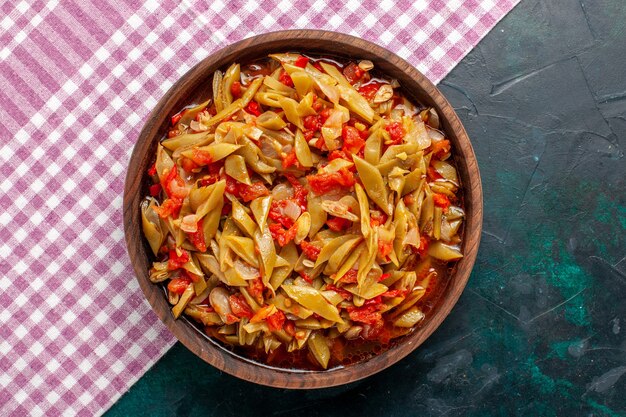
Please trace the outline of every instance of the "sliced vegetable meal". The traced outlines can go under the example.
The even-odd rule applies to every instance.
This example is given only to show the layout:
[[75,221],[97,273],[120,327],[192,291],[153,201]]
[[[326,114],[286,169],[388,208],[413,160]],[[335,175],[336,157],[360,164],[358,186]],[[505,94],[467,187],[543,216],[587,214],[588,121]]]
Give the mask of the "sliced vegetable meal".
[[243,65],[235,64],[213,75],[211,97],[172,116],[170,132],[157,146],[154,164],[148,169],[149,186],[141,207],[143,231],[155,259],[149,274],[151,282],[162,284],[175,318],[185,315],[208,334],[252,358],[277,366],[323,369],[355,362],[384,350],[397,338],[411,332],[430,313],[455,261],[462,257],[460,247],[464,214],[457,171],[451,157],[451,144],[440,127],[437,111],[411,102],[402,94],[398,82],[376,72],[371,61],[339,62],[333,59],[285,53]]

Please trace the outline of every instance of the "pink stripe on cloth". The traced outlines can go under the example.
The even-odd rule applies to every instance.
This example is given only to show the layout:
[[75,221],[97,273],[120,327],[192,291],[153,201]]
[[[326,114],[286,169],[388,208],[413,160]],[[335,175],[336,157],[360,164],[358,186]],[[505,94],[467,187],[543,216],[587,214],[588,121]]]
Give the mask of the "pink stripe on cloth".
[[226,1],[145,3],[108,1],[52,2],[3,2],[0,23],[0,132],[4,140],[0,144],[0,235],[0,415],[100,415],[172,346],[175,340],[158,320],[139,290],[125,249],[121,210],[125,167],[143,122],[157,101],[177,79],[201,59],[222,46],[258,33],[291,28],[315,28],[350,33],[387,47],[412,63],[435,83],[445,76],[515,4],[518,0],[402,1],[335,2],[320,0],[311,3],[270,0],[263,2]]

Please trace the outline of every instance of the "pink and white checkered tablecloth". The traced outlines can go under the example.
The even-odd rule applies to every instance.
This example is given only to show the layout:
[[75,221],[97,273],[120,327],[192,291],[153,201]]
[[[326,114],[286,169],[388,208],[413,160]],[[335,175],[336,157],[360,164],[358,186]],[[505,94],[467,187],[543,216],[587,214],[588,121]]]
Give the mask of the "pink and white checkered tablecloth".
[[343,32],[365,38],[400,54],[435,82],[439,82],[519,0],[393,1],[301,1],[253,1],[169,2],[64,1],[44,1],[4,1],[0,7],[0,167],[0,415],[100,415],[173,345],[174,338],[152,313],[138,286],[125,250],[121,208],[125,167],[145,117],[178,77],[217,48],[255,34],[289,28],[316,28]]

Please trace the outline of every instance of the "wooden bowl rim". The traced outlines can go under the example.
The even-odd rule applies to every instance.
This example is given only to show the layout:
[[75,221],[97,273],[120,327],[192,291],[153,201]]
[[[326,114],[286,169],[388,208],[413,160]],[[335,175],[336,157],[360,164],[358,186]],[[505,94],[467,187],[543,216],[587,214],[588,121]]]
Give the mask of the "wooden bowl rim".
[[[138,138],[129,161],[124,193],[124,224],[127,247],[140,287],[156,314],[181,343],[202,359],[220,370],[242,379],[262,385],[284,388],[304,389],[330,387],[357,381],[380,371],[394,364],[412,352],[436,330],[455,305],[467,282],[476,258],[481,234],[483,205],[481,180],[475,155],[468,136],[453,108],[434,85],[412,65],[386,49],[371,42],[341,33],[317,30],[288,30],[262,34],[248,38],[220,49],[201,61],[178,80],[159,101],[151,113]],[[459,261],[446,289],[438,301],[438,306],[424,325],[408,336],[402,342],[379,355],[353,365],[322,371],[309,371],[274,368],[237,355],[200,333],[184,320],[174,320],[160,287],[149,282],[147,269],[135,260],[140,256],[147,256],[141,237],[139,207],[141,184],[144,173],[140,166],[146,166],[151,156],[144,154],[157,138],[158,120],[166,124],[166,115],[171,114],[177,92],[182,91],[189,93],[198,88],[198,79],[209,79],[211,74],[207,70],[228,64],[242,52],[262,45],[283,43],[282,50],[289,50],[289,41],[304,41],[332,43],[350,49],[358,49],[387,62],[413,79],[422,93],[429,96],[443,121],[449,125],[446,133],[451,134],[457,162],[462,162],[458,169],[465,174],[466,180],[463,186],[466,215],[463,246],[464,257]],[[306,47],[297,47],[293,50],[307,51]],[[403,85],[409,93],[413,91]]]

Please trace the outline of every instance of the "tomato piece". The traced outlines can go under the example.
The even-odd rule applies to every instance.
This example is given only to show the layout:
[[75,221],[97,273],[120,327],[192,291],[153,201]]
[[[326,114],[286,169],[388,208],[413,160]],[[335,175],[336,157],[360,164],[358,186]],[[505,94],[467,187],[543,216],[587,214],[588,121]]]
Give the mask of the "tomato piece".
[[284,325],[283,327],[286,333],[293,337],[295,334],[295,324],[293,321],[289,320],[287,320]]
[[357,283],[358,270],[354,269],[351,269],[338,281],[346,284]]
[[263,300],[263,295],[264,285],[260,277],[258,277],[253,280],[249,280],[247,288],[248,292],[255,300],[261,304]]
[[322,104],[318,99],[317,95],[314,94],[312,108],[317,112],[321,109],[322,105]]
[[250,101],[250,103],[246,106],[245,110],[249,113],[254,115],[258,117],[262,114],[261,108],[259,104],[255,101]]
[[451,204],[450,201],[446,195],[438,193],[433,193],[433,198],[435,206],[442,208],[446,212]]
[[191,158],[194,163],[200,166],[205,166],[211,164],[213,161],[211,156],[209,152],[195,148],[192,151],[192,158]]
[[371,226],[376,226],[385,224],[388,218],[387,214],[378,210],[372,210],[370,216],[370,222]]
[[273,200],[271,203],[270,210],[268,214],[269,218],[279,223],[286,228],[290,227],[294,224],[294,220],[291,218],[283,215],[283,211],[287,204],[289,200]]
[[353,85],[362,78],[365,73],[365,71],[361,69],[358,65],[352,62],[344,68],[343,73],[349,83]]
[[294,224],[286,230],[280,223],[274,223],[269,225],[270,232],[272,236],[279,244],[282,247],[286,245],[295,238],[297,232],[297,228],[295,224]]
[[378,282],[381,282],[390,277],[391,277],[391,273],[384,273],[379,277]]
[[311,115],[304,117],[303,121],[303,125],[306,130],[314,132],[320,131],[323,124],[321,115],[317,114],[318,115]]
[[[323,151],[328,151],[328,149],[322,136],[320,136],[315,142],[313,145],[313,147]],[[306,139],[306,134],[305,137]]]
[[430,181],[432,181],[443,178],[441,174],[440,174],[431,166],[430,165],[427,169],[427,176]]
[[226,184],[225,191],[230,194],[247,202],[254,200],[254,199],[262,196],[269,195],[269,190],[259,181],[255,182],[250,185],[247,185],[239,182],[230,176],[226,175]]
[[363,148],[365,144],[365,140],[362,139],[360,134],[358,130],[354,127],[345,125],[342,130],[343,149],[353,154],[357,153]]
[[239,193],[244,202],[248,202],[253,200],[259,197],[269,195],[269,190],[259,181],[253,183],[250,185],[239,183],[237,185]]
[[401,297],[406,295],[408,291],[409,290],[403,289],[393,289],[395,290],[391,290],[384,292],[386,293],[381,294],[381,297]]
[[294,65],[299,67],[301,68],[305,68],[309,61],[309,58],[301,55],[295,60]]
[[306,272],[302,271],[298,271],[298,273],[302,279],[304,279],[306,282],[311,283],[313,282],[313,280]]
[[223,159],[216,162],[209,164],[208,167],[209,174],[214,175],[219,177],[220,172],[222,168],[223,168],[225,164],[225,160]]
[[229,304],[234,315],[235,315],[239,318],[245,317],[249,319],[253,316],[253,312],[247,302],[245,298],[242,294],[234,294],[229,297]]
[[199,165],[194,162],[194,161],[190,159],[185,157],[181,157],[181,165],[184,170],[188,173],[190,173],[199,168]]
[[276,311],[276,308],[272,305],[264,305],[256,312],[250,320],[251,323],[257,323],[267,319],[268,317]]
[[365,305],[361,307],[348,307],[347,309],[349,316],[351,320],[363,323],[372,325],[382,321],[382,316],[379,310],[379,306],[375,305]]
[[380,295],[365,301],[363,305],[366,306],[379,306],[382,302],[382,296]]
[[231,324],[236,323],[240,321],[240,318],[239,318],[233,314],[227,313],[226,316],[225,324]]
[[357,127],[357,130],[361,138],[361,139],[366,140],[369,136],[369,129],[360,130],[359,131]]
[[149,187],[149,192],[152,197],[157,197],[160,193],[162,189],[162,188],[161,184],[157,183],[158,184],[154,184]]
[[266,322],[268,325],[270,331],[277,331],[282,329],[285,322],[286,318],[283,312],[279,310],[278,310],[273,314],[271,315],[266,318]]
[[282,160],[282,165],[283,169],[287,169],[291,166],[295,166],[299,165],[295,151],[295,149],[292,149]]
[[172,182],[176,182],[176,185],[180,185],[185,186],[181,179],[179,183],[178,173],[178,169],[174,166],[161,181],[162,188],[165,190],[168,197],[173,197],[171,187]]
[[238,98],[241,96],[242,92],[241,87],[241,83],[238,81],[234,81],[231,86],[230,89],[231,95],[232,93],[233,98]]
[[292,88],[294,87],[293,81],[290,76],[286,71],[283,71],[279,77],[279,81],[285,85]]
[[235,196],[236,197],[240,197],[239,192],[238,181],[228,175],[226,175],[226,181],[225,192],[226,192]]
[[170,249],[169,251],[168,270],[172,271],[177,269],[182,268],[185,263],[189,262],[190,257],[188,252],[184,249],[180,249],[181,253],[179,256],[175,249]]
[[222,216],[227,215],[232,212],[232,204],[229,200],[228,202],[224,202],[221,213]]
[[330,152],[327,157],[329,162],[330,161],[337,159],[345,159],[351,161],[351,156],[344,151],[342,150],[337,149]]
[[382,84],[378,82],[374,81],[373,81],[359,87],[358,91],[366,100],[371,101],[372,101],[376,93]]
[[336,292],[345,300],[351,300],[353,296],[350,292],[342,288],[340,288],[332,284],[328,284],[326,287],[326,290],[331,290]]
[[215,183],[219,180],[219,177],[216,175],[211,175],[209,176],[204,178],[200,180],[200,185],[201,187],[205,187],[211,185]]
[[194,274],[182,268],[181,273],[182,274],[188,277],[195,283],[199,282],[199,281],[202,277],[199,275]]
[[307,241],[302,241],[300,244],[300,248],[308,259],[312,261],[316,261],[321,251],[321,249]]
[[169,292],[181,295],[191,283],[191,279],[185,276],[182,277],[174,278],[168,283],[167,287]]
[[157,174],[156,168],[156,164],[154,162],[149,168],[147,172],[149,176],[156,176]]
[[431,147],[433,153],[437,158],[441,158],[442,157],[449,152],[451,148],[450,141],[446,139],[441,140],[436,142],[432,142]]
[[430,242],[429,239],[424,236],[420,236],[420,247],[418,248],[418,252],[420,256],[424,256],[428,248]]
[[331,112],[331,109],[329,108],[325,108],[318,114],[320,115],[320,119],[322,123],[322,125],[325,123],[330,116]]
[[200,219],[197,224],[197,232],[188,232],[187,235],[194,246],[201,252],[206,252],[207,249],[205,239],[204,237],[203,224],[204,219]]
[[331,230],[338,232],[346,230],[352,226],[352,221],[343,218],[330,216],[332,217],[327,219],[326,224]]
[[171,117],[171,122],[172,126],[174,126],[179,122],[183,115],[186,110],[186,109],[177,113]]
[[378,254],[382,259],[386,259],[388,255],[392,252],[393,248],[393,241],[389,240],[390,241],[378,239]]
[[292,186],[294,190],[294,196],[293,198],[298,205],[299,205],[302,210],[307,210],[307,201],[308,189],[306,189],[294,175],[290,174],[285,174],[285,176],[288,180]]
[[167,199],[159,206],[153,206],[153,208],[161,218],[166,218],[170,215],[175,218],[178,217],[179,212],[182,206],[182,201],[173,199]]
[[401,144],[406,133],[404,128],[400,122],[392,122],[385,127],[385,129],[389,134],[391,138],[391,144]]
[[316,194],[321,195],[338,188],[348,188],[353,186],[356,181],[352,172],[344,168],[337,172],[331,173],[322,173],[306,176],[310,186]]

